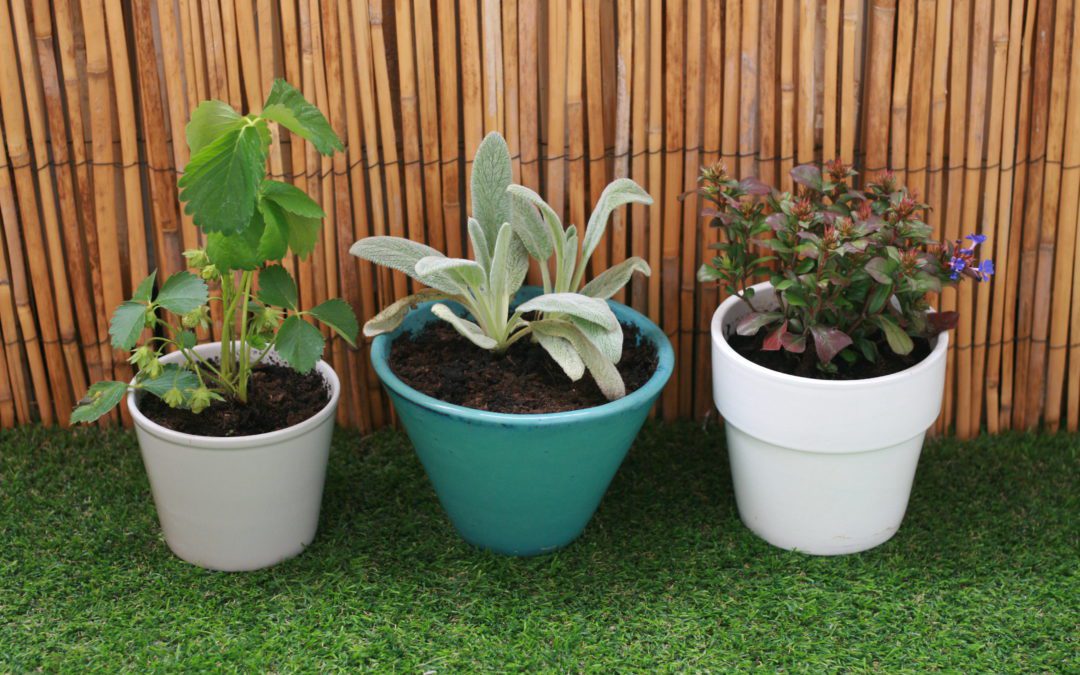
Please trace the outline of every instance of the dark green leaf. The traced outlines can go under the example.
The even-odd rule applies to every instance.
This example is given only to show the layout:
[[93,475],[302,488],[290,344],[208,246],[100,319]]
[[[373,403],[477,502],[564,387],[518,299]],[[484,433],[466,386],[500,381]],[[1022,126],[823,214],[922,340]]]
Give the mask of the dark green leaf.
[[294,314],[287,318],[281,325],[275,339],[275,345],[278,355],[282,358],[293,368],[302,373],[310,372],[322,355],[325,341],[319,329]]
[[867,307],[867,313],[871,315],[879,313],[884,308],[885,304],[892,293],[892,289],[891,285],[875,285]]
[[178,364],[164,364],[160,377],[140,379],[139,386],[148,392],[160,398],[164,396],[167,392],[174,388],[180,391],[185,400],[189,398],[192,391],[200,386],[197,375],[190,370]]
[[298,302],[298,293],[296,283],[284,267],[277,265],[264,268],[259,274],[257,298],[261,302],[267,305],[296,309]]
[[157,270],[153,270],[139,285],[136,289],[131,300],[148,304],[151,300],[153,289],[153,285],[156,279]]
[[268,259],[261,256],[260,245],[265,233],[264,219],[257,211],[253,216],[251,224],[238,234],[211,233],[207,237],[206,253],[210,260],[222,272],[234,270],[253,270],[258,268]]
[[283,79],[275,79],[260,116],[265,119],[275,121],[301,137],[311,142],[322,155],[331,155],[336,150],[343,150],[344,146],[319,109],[307,101],[300,92]]
[[117,349],[130,350],[134,347],[141,333],[145,327],[145,320],[148,306],[140,302],[126,301],[116,309],[110,321],[109,330],[112,346]]
[[205,100],[192,112],[190,120],[186,127],[186,139],[192,155],[196,154],[202,149],[226,133],[238,128],[245,123],[244,118],[226,103],[218,100]]
[[194,332],[187,330],[183,330],[176,337],[176,341],[185,349],[191,349],[197,345],[197,338]]
[[355,314],[348,303],[340,299],[330,299],[311,309],[309,313],[323,323],[331,327],[351,345],[355,346],[355,342],[359,327]]
[[95,421],[115,407],[123,398],[127,391],[128,384],[118,381],[102,381],[92,385],[85,396],[78,403],[70,417],[71,423],[87,423]]
[[889,345],[893,352],[899,355],[905,355],[911,352],[914,346],[911,337],[891,318],[887,316],[879,316],[875,318],[875,322],[884,332]]
[[313,251],[318,241],[322,223],[322,219],[307,218],[290,213],[284,211],[284,217],[288,230],[288,244],[293,253],[302,259]]
[[208,298],[208,289],[206,283],[200,278],[186,271],[182,271],[173,275],[166,280],[158,294],[156,302],[162,307],[177,314],[187,314],[207,302]]
[[193,216],[194,223],[207,232],[237,233],[249,225],[254,210],[259,184],[265,172],[265,146],[257,125],[245,125],[228,132],[192,156],[178,184],[181,189],[180,200],[186,203],[185,212]]
[[291,184],[273,180],[267,179],[262,181],[261,190],[261,197],[265,200],[273,201],[285,211],[290,213],[309,218],[324,218],[326,215],[321,206],[302,190]]

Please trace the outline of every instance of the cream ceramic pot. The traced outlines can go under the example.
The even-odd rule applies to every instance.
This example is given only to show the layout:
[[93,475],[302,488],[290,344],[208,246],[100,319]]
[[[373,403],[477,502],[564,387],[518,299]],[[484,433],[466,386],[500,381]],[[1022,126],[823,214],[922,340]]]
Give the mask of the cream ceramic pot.
[[[136,426],[136,432],[162,529],[170,549],[179,557],[198,566],[221,571],[245,571],[263,568],[298,555],[312,542],[316,532],[329,451],[340,392],[340,382],[331,366],[320,360],[316,367],[330,389],[330,402],[314,416],[288,428],[269,433],[239,437],[206,437],[175,432],[156,423],[138,411],[136,391],[128,394],[127,405]],[[211,358],[220,354],[220,342],[194,347],[201,356]],[[162,357],[163,363],[176,363],[184,359],[178,352]]]
[[[725,422],[730,463],[740,517],[749,528],[774,546],[820,555],[854,553],[875,547],[895,535],[903,519],[925,434],[940,413],[949,336],[944,332],[936,339],[931,354],[915,366],[888,376],[854,381],[827,381],[797,377],[761,367],[736,353],[724,338],[750,309],[736,297],[728,297],[715,312],[711,325],[714,401]],[[772,286],[767,282],[755,286],[754,306],[764,309],[773,302]]]

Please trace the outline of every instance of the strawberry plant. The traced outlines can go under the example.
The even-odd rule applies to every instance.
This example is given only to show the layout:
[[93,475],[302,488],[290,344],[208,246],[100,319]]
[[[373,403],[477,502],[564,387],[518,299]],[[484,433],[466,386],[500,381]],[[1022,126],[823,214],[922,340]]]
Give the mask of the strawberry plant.
[[[244,115],[217,99],[203,102],[193,112],[185,134],[192,155],[179,182],[179,199],[205,236],[205,248],[184,252],[191,270],[172,274],[155,293],[156,271],[140,284],[131,298],[116,309],[108,328],[113,348],[132,351],[129,361],[138,369],[133,382],[106,381],[95,383],[73,412],[72,422],[92,422],[108,412],[133,388],[159,397],[171,407],[186,408],[197,414],[225,396],[246,403],[251,372],[273,352],[299,373],[310,372],[322,356],[325,341],[321,331],[307,319],[318,320],[353,345],[359,327],[350,305],[341,299],[330,299],[310,309],[300,310],[296,283],[286,268],[278,263],[290,252],[302,259],[314,251],[325,214],[318,204],[299,188],[267,177],[266,163],[272,139],[268,123],[275,122],[308,141],[324,156],[344,148],[322,113],[284,80],[275,80],[261,113]],[[196,330],[210,327],[210,303],[219,303],[222,318],[220,359],[213,363],[196,353]],[[185,357],[183,364],[161,364],[160,358],[166,350],[179,350]],[[208,282],[217,282],[220,290],[211,294]]]

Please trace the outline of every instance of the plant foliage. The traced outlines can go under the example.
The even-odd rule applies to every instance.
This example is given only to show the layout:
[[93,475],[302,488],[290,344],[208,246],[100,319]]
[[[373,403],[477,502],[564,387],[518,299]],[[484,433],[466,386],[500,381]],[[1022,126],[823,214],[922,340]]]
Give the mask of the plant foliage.
[[[214,401],[229,397],[246,402],[251,371],[273,350],[295,370],[309,372],[322,356],[325,343],[322,332],[305,318],[315,318],[353,345],[359,328],[350,306],[334,298],[308,310],[301,310],[295,280],[280,262],[290,251],[301,259],[313,251],[325,215],[320,206],[296,186],[267,178],[266,159],[271,141],[269,122],[276,122],[310,142],[325,155],[344,148],[322,113],[284,80],[276,80],[261,114],[242,115],[220,100],[205,101],[194,110],[185,132],[192,156],[178,184],[185,211],[206,234],[206,248],[184,252],[192,272],[181,271],[166,279],[154,295],[156,273],[151,274],[113,314],[109,329],[112,347],[133,352],[129,361],[138,369],[133,384],[112,381],[95,383],[72,414],[72,422],[93,422],[118,404],[131,386],[160,397],[169,405],[201,412]],[[210,327],[210,302],[219,302],[222,312],[221,361],[212,364],[195,352],[196,332]],[[184,364],[162,364],[159,359],[168,348],[183,352]],[[208,282],[220,284],[220,291],[211,295]]]
[[[929,338],[956,324],[956,312],[931,313],[927,295],[966,276],[984,282],[994,273],[991,260],[975,261],[975,247],[986,239],[984,235],[969,235],[966,242],[933,242],[931,227],[922,220],[928,205],[919,202],[888,172],[859,191],[850,182],[856,172],[837,160],[823,166],[801,165],[791,171],[796,193],[774,191],[753,177],[738,181],[728,176],[722,165],[702,170],[698,193],[712,204],[705,212],[726,236],[716,247],[721,253],[698,271],[700,281],[718,281],[728,293],[739,296],[751,309],[734,328],[740,336],[764,333],[761,349],[782,350],[826,373],[835,373],[840,366],[861,360],[876,361],[884,348],[900,356],[912,352],[915,337]],[[775,291],[776,304],[769,306],[754,304],[750,279],[767,274]]]
[[[585,267],[603,235],[610,214],[616,207],[633,202],[651,204],[651,197],[630,180],[619,179],[605,189],[587,226],[580,252],[576,227],[564,228],[554,211],[532,190],[512,183],[511,159],[504,139],[495,132],[484,138],[474,159],[471,182],[472,214],[467,223],[475,260],[450,258],[425,245],[394,237],[371,237],[358,242],[349,250],[353,255],[400,271],[429,287],[386,307],[364,326],[364,335],[372,336],[396,330],[412,307],[424,301],[452,300],[465,309],[467,316],[458,315],[448,304],[435,304],[433,313],[478,347],[500,354],[527,335],[541,345],[572,380],[579,380],[587,369],[609,400],[625,396],[625,386],[616,367],[622,352],[622,329],[606,300],[627,283],[634,272],[650,273],[646,262],[634,257],[600,274],[582,288]],[[526,278],[530,256],[538,261],[544,280],[543,294],[512,308],[512,300]]]

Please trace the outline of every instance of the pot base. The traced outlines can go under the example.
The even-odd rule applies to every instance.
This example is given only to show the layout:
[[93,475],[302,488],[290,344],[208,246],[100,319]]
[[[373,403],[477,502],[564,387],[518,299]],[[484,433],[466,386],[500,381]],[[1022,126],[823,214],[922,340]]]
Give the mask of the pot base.
[[899,529],[905,513],[925,433],[889,448],[855,453],[823,453],[795,450],[774,445],[753,437],[728,422],[726,426],[729,456],[740,519],[758,536],[777,547],[815,555],[838,555],[862,552],[888,541]]

